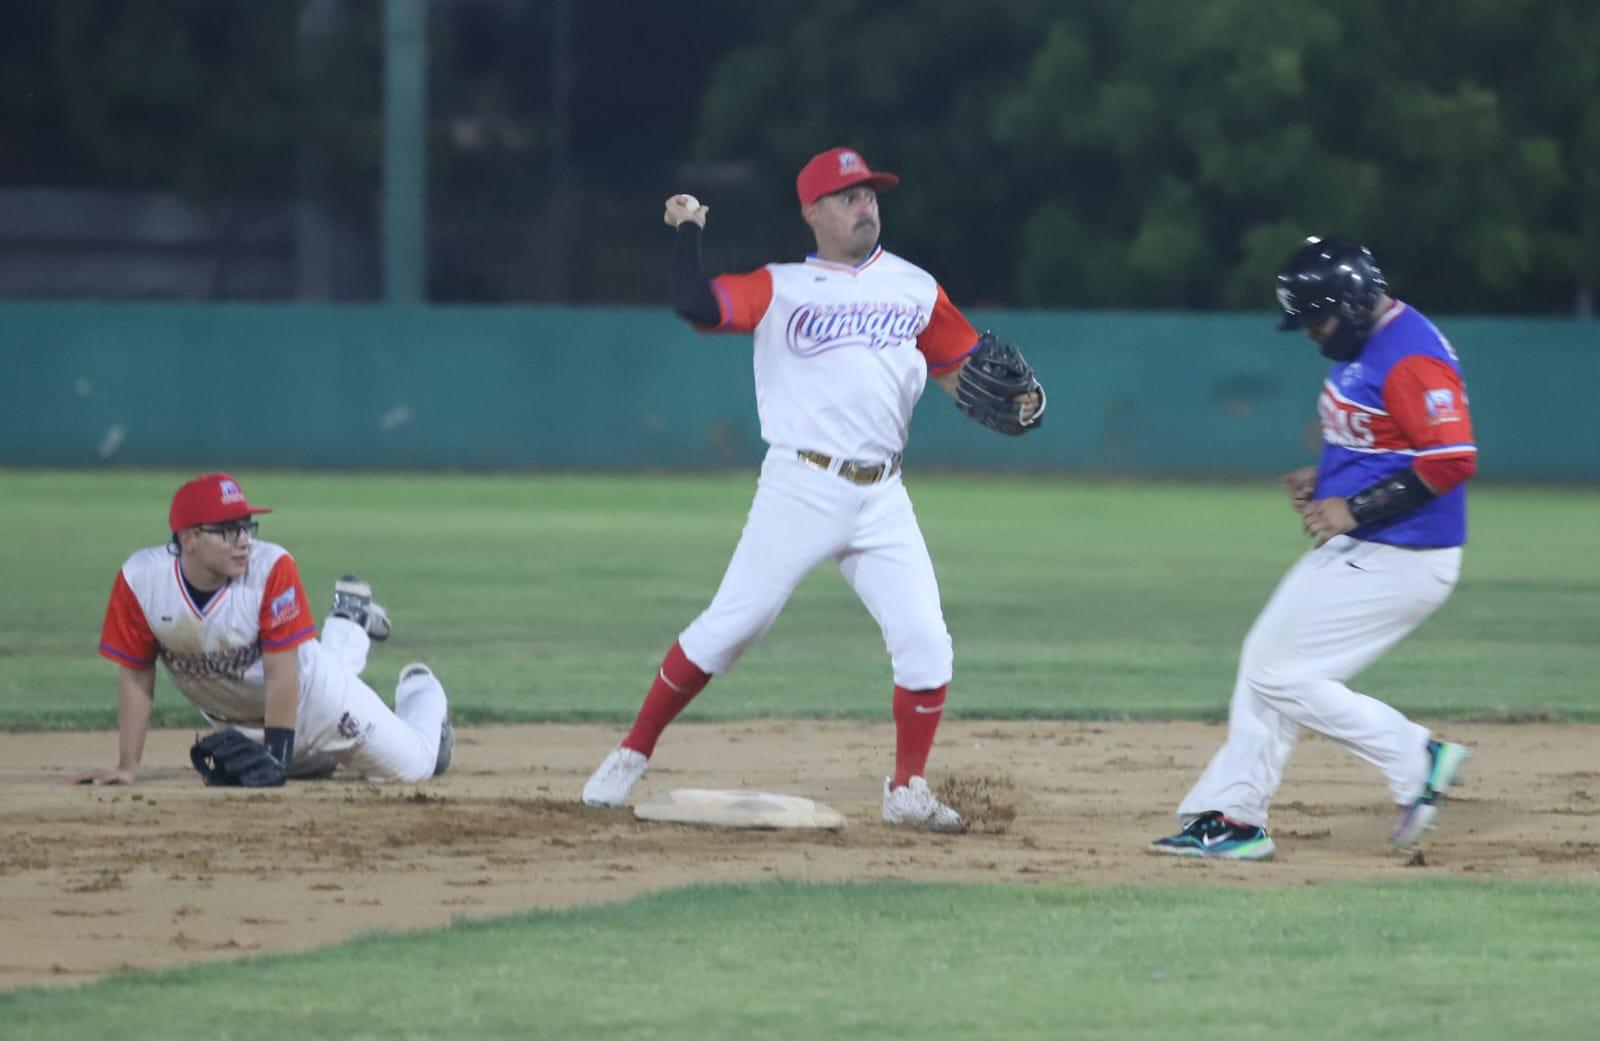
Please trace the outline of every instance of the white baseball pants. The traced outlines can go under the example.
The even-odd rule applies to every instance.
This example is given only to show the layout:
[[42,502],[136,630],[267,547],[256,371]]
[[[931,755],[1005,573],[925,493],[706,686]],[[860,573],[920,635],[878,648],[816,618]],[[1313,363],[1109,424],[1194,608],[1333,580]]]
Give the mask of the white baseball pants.
[[1407,805],[1419,795],[1426,780],[1428,731],[1385,703],[1350,689],[1345,683],[1388,651],[1445,602],[1458,580],[1462,556],[1461,548],[1410,550],[1339,536],[1303,556],[1282,579],[1245,639],[1230,708],[1228,738],[1177,809],[1183,823],[1213,809],[1246,824],[1266,826],[1269,802],[1281,783],[1284,768],[1301,726],[1336,741],[1383,771],[1396,804]]
[[[361,626],[344,618],[329,617],[324,621],[320,640],[307,641],[299,647],[300,693],[291,776],[314,776],[329,771],[335,763],[377,782],[418,783],[433,776],[447,707],[446,695],[439,681],[429,672],[396,684],[394,712],[361,678],[372,640]],[[259,741],[263,735],[259,728],[237,727]]]
[[687,658],[706,673],[724,675],[768,630],[803,577],[824,560],[832,560],[879,625],[892,662],[895,684],[909,690],[927,690],[947,684],[952,676],[952,644],[943,616],[934,569],[899,472],[872,485],[858,485],[799,460],[794,449],[773,448],[766,455],[746,525],[718,590],[709,607],[682,632],[678,641]]

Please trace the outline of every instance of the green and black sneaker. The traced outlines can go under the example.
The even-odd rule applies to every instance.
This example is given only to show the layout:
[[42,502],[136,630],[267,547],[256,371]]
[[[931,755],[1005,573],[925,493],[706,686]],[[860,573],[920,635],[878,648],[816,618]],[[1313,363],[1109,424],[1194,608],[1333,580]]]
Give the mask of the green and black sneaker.
[[1409,804],[1402,808],[1401,815],[1392,835],[1392,844],[1403,850],[1414,850],[1428,831],[1435,826],[1438,812],[1448,790],[1457,783],[1462,767],[1470,756],[1469,750],[1460,744],[1428,740],[1426,748],[1429,759],[1429,768],[1422,792]]
[[1147,848],[1151,852],[1170,855],[1216,859],[1255,861],[1272,859],[1276,848],[1265,828],[1238,822],[1217,811],[1210,811],[1193,819],[1178,834],[1156,840]]

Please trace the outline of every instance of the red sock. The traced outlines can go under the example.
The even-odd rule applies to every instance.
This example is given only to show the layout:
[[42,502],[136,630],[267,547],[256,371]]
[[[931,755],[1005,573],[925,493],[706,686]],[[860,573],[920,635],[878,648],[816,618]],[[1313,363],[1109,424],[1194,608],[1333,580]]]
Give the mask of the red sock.
[[929,690],[911,691],[896,685],[893,696],[893,714],[896,725],[896,759],[892,787],[906,786],[911,776],[924,776],[925,767],[941,717],[947,690],[947,684]]
[[661,733],[706,685],[712,677],[688,660],[678,643],[674,643],[667,653],[642,705],[632,729],[622,742],[622,746],[650,756]]

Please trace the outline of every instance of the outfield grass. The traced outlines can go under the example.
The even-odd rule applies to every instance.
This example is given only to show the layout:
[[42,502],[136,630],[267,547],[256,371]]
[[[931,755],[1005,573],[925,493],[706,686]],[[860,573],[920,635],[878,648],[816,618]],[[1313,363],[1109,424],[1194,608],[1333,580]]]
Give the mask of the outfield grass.
[[541,914],[396,938],[375,938],[315,953],[110,980],[72,991],[29,991],[0,996],[7,1036],[53,1041],[162,1037],[163,1041],[458,1038],[871,1039],[1065,1038],[1122,1041],[1147,1038],[1455,1041],[1591,1038],[1600,1013],[1592,972],[1600,957],[1592,887],[1420,883],[1268,890],[1013,888],[884,885],[711,887],[682,890],[618,906]]
[[[396,617],[396,635],[368,672],[385,695],[400,664],[420,657],[436,665],[459,721],[629,720],[664,649],[710,598],[737,537],[753,490],[753,476],[367,476],[240,473],[251,498],[278,509],[264,519],[263,536],[292,548],[315,602],[329,595],[333,577],[351,567],[370,577]],[[958,659],[950,711],[957,716],[1096,718],[1219,718],[1224,714],[1239,641],[1276,582],[1304,545],[1289,510],[1271,486],[1080,482],[1057,476],[999,480],[912,475],[911,490],[939,572]],[[1361,680],[1362,687],[1408,711],[1433,717],[1600,719],[1594,688],[1600,632],[1600,558],[1591,545],[1600,507],[1596,490],[1489,488],[1473,491],[1472,532],[1462,584],[1441,613]],[[5,597],[0,598],[0,726],[12,729],[114,726],[113,667],[94,653],[110,580],[129,551],[163,541],[168,497],[188,473],[0,471],[0,528],[5,534]],[[689,709],[686,719],[762,716],[887,716],[890,671],[875,625],[831,567],[809,577],[765,641]],[[161,677],[157,723],[192,726],[196,716]]]

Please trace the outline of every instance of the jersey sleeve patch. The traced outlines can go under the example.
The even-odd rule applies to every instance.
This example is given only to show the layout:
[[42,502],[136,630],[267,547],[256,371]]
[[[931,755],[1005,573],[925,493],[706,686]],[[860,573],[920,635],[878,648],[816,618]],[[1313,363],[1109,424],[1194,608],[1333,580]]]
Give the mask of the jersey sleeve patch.
[[123,573],[119,570],[113,585],[102,630],[99,652],[102,656],[130,668],[145,669],[152,668],[157,658],[158,646],[143,610]]
[[764,316],[771,303],[773,295],[773,284],[771,272],[763,268],[746,274],[726,274],[717,276],[710,281],[712,292],[717,299],[721,320],[711,331],[724,332],[753,332]]
[[275,562],[265,585],[260,616],[261,646],[264,651],[281,651],[297,645],[315,635],[315,620],[305,595],[293,557],[286,553]]
[[1439,425],[1444,423],[1461,421],[1464,412],[1458,407],[1456,391],[1450,388],[1437,388],[1424,391],[1424,403],[1430,425]]
[[1404,437],[1419,454],[1441,456],[1475,453],[1474,438],[1466,394],[1458,372],[1443,360],[1425,355],[1413,355],[1403,359],[1391,369],[1383,387],[1384,403]]
[[956,369],[976,346],[978,339],[977,331],[949,299],[942,286],[938,286],[932,315],[917,339],[917,345],[926,358],[930,375],[940,376]]

